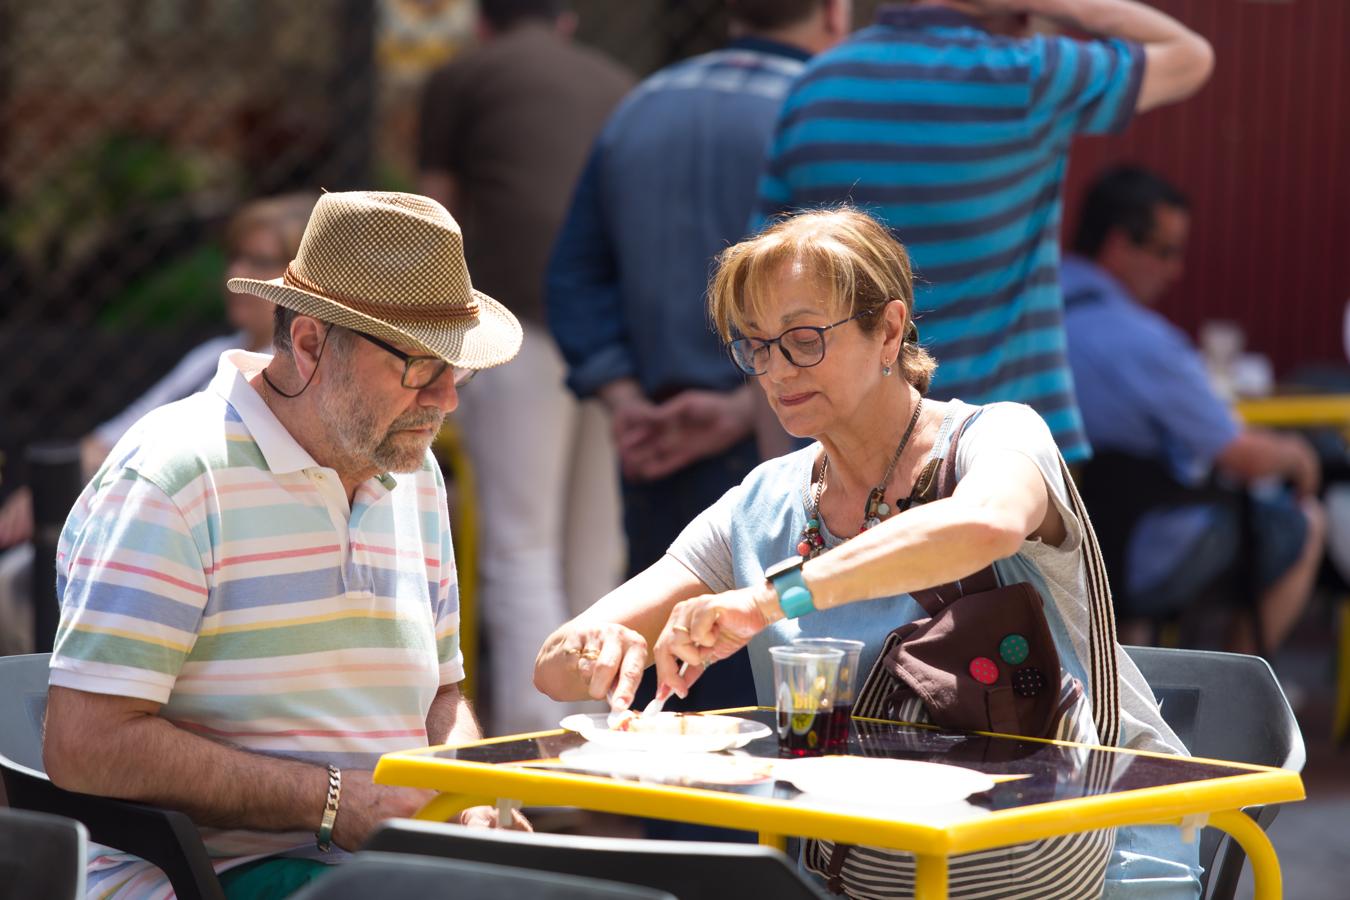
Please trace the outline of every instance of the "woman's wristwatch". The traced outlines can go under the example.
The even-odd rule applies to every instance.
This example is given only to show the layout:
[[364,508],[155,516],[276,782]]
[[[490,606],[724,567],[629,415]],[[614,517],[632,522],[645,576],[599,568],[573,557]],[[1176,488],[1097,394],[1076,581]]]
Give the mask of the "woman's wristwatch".
[[788,618],[796,618],[816,610],[811,592],[805,583],[801,571],[806,559],[799,555],[794,555],[768,568],[764,575],[777,594],[779,606],[784,616]]

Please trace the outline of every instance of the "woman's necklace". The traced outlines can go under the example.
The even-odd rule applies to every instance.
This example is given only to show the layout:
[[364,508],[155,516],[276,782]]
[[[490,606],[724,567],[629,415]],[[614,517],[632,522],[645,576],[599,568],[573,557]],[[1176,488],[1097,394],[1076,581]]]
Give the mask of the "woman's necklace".
[[[865,506],[860,532],[876,526],[892,513],[891,506],[884,501],[884,493],[891,476],[915,428],[921,413],[923,400],[921,396],[915,406],[914,412],[881,480],[869,493]],[[820,473],[812,487],[810,513],[805,527],[802,532],[797,549],[798,554],[804,558],[810,559],[824,550],[824,540],[821,530],[819,506],[825,485],[829,466],[829,458],[826,454],[822,461]]]

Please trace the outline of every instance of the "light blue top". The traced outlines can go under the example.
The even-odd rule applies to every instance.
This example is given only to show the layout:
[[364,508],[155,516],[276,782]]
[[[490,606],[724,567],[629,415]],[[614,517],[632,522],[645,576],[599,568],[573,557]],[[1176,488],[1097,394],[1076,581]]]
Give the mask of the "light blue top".
[[[1066,524],[1067,538],[1058,548],[1028,539],[1018,553],[993,565],[1001,583],[1029,582],[1041,592],[1049,625],[1063,668],[1086,685],[1090,618],[1082,526],[1072,512],[1054,439],[1044,421],[1029,406],[1000,402],[978,409],[961,439],[955,466],[958,481],[982,454],[1012,450],[1026,455],[1042,473],[1053,503]],[[767,568],[793,554],[808,516],[811,472],[821,446],[817,444],[762,464],[689,525],[668,551],[715,592],[760,583]],[[863,640],[859,671],[867,674],[877,660],[882,643],[893,628],[927,615],[908,594],[852,603],[774,624],[751,640],[750,654],[760,704],[774,705],[769,648],[803,635]],[[1123,896],[1194,898],[1199,890],[1196,844],[1183,844],[1175,827],[1120,828],[1107,880],[1107,897],[1121,887],[1130,889]],[[1162,719],[1154,696],[1133,662],[1116,647],[1120,697],[1121,747],[1173,753],[1184,752],[1180,741]],[[969,406],[954,400],[946,406],[944,420],[932,452],[936,457],[946,453],[954,424]],[[827,548],[842,543],[821,524]]]

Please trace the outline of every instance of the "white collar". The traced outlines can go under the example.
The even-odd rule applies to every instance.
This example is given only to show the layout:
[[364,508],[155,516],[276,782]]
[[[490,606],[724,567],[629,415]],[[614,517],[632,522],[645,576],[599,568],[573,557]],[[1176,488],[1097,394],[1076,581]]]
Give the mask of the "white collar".
[[239,350],[230,350],[222,353],[216,374],[211,381],[209,389],[225,399],[236,412],[258,446],[270,471],[275,474],[284,474],[312,468],[322,468],[294,438],[267,405],[260,393],[249,382],[249,377],[261,371],[273,358],[269,355]]

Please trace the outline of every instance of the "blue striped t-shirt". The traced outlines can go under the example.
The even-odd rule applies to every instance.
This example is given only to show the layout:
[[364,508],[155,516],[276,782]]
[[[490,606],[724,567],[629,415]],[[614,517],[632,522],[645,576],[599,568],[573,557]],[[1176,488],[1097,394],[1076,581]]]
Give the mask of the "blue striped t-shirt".
[[848,201],[886,222],[911,253],[916,275],[916,316],[925,345],[940,362],[931,394],[979,404],[1008,400],[1030,404],[1046,421],[1068,461],[1090,456],[1066,357],[1062,302],[1057,278],[1062,185],[1072,136],[1124,128],[1134,108],[1145,63],[1141,46],[1123,41],[1082,41],[1045,34],[1018,40],[992,35],[958,12],[935,8],[885,8],[877,24],[810,62],[782,108],[762,183],[756,228],[775,213]]

